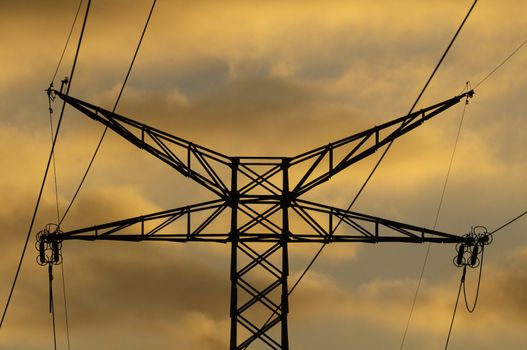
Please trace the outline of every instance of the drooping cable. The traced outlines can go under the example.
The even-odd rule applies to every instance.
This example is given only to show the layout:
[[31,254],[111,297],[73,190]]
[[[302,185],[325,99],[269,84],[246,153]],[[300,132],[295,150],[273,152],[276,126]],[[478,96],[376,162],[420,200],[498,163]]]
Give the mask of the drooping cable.
[[[484,249],[485,245],[481,245],[481,259],[479,263],[479,272],[475,297],[473,304],[469,306],[466,289],[466,269],[469,264],[463,264],[463,270],[459,288],[453,313],[444,349],[447,350],[453,327],[454,322],[457,312],[457,308],[460,296],[461,290],[463,290],[464,300],[466,308],[469,313],[473,313],[476,307],[479,295],[480,290],[482,273],[484,258]],[[473,267],[475,265],[469,265]]]
[[[433,227],[434,231],[436,229],[442,207],[446,190],[450,175],[461,132],[466,111],[466,107],[468,103],[468,98],[465,102],[460,120],[456,137],[447,172],[443,185],[439,203],[437,209]],[[431,247],[431,243],[428,243],[427,246],[422,266],[420,272],[417,286],[414,295],[408,319],[407,320],[400,347],[402,350],[406,338],[417,300],[425,270],[427,265],[430,253]]]
[[527,44],[527,40],[525,40],[510,54],[499,64],[491,71],[480,81],[475,85],[474,90],[478,87],[484,82],[491,76],[516,54],[523,46]]
[[482,245],[481,248],[481,259],[479,268],[479,272],[476,290],[475,298],[472,307],[470,307],[467,299],[466,286],[466,281],[463,281],[463,290],[465,305],[469,313],[473,313],[476,307],[479,295],[480,290],[482,273],[484,256],[484,245]]
[[[78,195],[84,183],[89,172],[98,153],[106,134],[108,127],[106,126],[99,140],[92,157],[75,192],[60,221],[59,222],[59,226],[62,224]],[[115,112],[129,77],[134,64],[149,23],[152,14],[157,0],[154,0],[149,13],[144,27],[139,41],[134,54],[126,75],[115,103],[112,112]]]
[[[55,137],[54,137],[51,149],[45,169],[41,185],[33,213],[24,245],[22,251],[15,275],[4,310],[2,316],[0,323],[0,329],[3,324],[11,299],[20,271],[29,240],[40,204],[41,199],[49,170],[61,124],[65,107],[65,102],[62,106],[60,115],[55,132]],[[70,75],[70,82],[67,87],[66,94],[68,94],[74,74],[79,53],[90,8],[91,0],[88,0],[88,3],[82,27],[76,51]]]
[[464,284],[466,271],[466,266],[464,266],[459,288],[458,291],[456,300],[450,325],[449,330],[444,349],[447,350],[452,331],[455,318],[457,313],[457,309],[461,292],[462,288]]

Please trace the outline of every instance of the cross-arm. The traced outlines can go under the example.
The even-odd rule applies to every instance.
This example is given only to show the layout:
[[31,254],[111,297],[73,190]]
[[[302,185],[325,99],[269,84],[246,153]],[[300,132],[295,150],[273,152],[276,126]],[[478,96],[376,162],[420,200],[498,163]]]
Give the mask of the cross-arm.
[[131,143],[153,155],[170,166],[183,175],[190,178],[224,199],[228,190],[227,182],[224,174],[230,174],[230,159],[225,155],[175,136],[163,131],[83,101],[64,94],[58,91],[52,91],[67,103],[87,116],[103,124],[124,138]]
[[472,97],[474,93],[472,90],[460,95],[380,125],[304,153],[292,158],[290,164],[292,168],[307,166],[308,168],[298,182],[294,186],[292,193],[299,196],[328,180],[334,175],[344,170],[353,164],[373,154],[380,148],[418,127],[426,121],[434,117],[458,103],[464,98]]
[[[164,241],[181,242],[200,241],[224,243],[232,242],[234,234],[238,242],[278,242],[283,240],[284,234],[264,227],[281,225],[273,220],[274,210],[269,210],[260,214],[254,213],[248,222],[254,225],[243,224],[234,233],[229,227],[229,204],[220,199],[178,208],[68,231],[49,232],[39,238],[45,241],[82,240],[147,241]],[[368,243],[394,242],[415,243],[433,242],[438,243],[464,243],[471,246],[475,243],[473,238],[452,234],[342,209],[332,207],[296,198],[289,207],[291,226],[286,238],[289,243]],[[340,229],[336,230],[341,221]]]

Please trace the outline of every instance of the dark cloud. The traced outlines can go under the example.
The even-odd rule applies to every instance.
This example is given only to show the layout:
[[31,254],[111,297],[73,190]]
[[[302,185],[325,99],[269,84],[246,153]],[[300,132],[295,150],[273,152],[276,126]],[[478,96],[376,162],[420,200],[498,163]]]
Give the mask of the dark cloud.
[[121,108],[123,114],[132,113],[141,121],[210,148],[237,155],[256,154],[274,154],[281,152],[289,155],[306,150],[310,147],[316,147],[360,130],[359,127],[366,124],[352,108],[332,102],[318,89],[276,78],[266,78],[254,80],[228,81],[223,85],[211,89],[197,98],[182,102],[171,98],[170,93],[155,95],[149,93],[123,101]]
[[[484,272],[486,278],[483,281],[481,288],[481,304],[479,304],[483,312],[489,315],[500,315],[504,322],[518,322],[521,324],[527,324],[527,297],[521,292],[527,288],[527,269],[525,268],[527,257],[525,246],[520,249],[518,249],[514,257],[503,262],[499,265],[492,265],[488,270]],[[472,297],[476,286],[473,278],[469,291],[469,296]],[[473,298],[468,299],[473,301]]]

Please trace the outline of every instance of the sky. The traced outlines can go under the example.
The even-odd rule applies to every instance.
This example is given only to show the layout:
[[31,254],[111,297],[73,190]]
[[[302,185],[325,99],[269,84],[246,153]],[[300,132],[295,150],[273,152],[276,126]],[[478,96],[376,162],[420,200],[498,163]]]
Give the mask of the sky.
[[[473,2],[452,0],[308,1],[158,1],[117,112],[224,154],[292,156],[406,114]],[[64,300],[66,294],[71,349],[227,349],[229,336],[229,245],[217,244],[135,243],[67,241],[63,245],[64,265],[55,268],[54,284],[58,349],[67,349]],[[4,307],[28,229],[51,144],[47,89],[58,62],[79,2],[26,0],[0,2],[0,139],[3,164],[0,209],[0,306]],[[424,244],[336,244],[328,246],[290,297],[289,334],[291,349],[399,349],[427,248]],[[493,230],[526,210],[527,76],[525,47],[477,88],[466,109],[436,229],[462,236],[479,224]],[[60,229],[64,231],[204,201],[212,195],[152,157],[109,132],[86,182]],[[463,111],[462,102],[397,141],[354,206],[355,211],[422,226],[433,227]],[[524,217],[497,233],[486,251],[476,312],[468,313],[461,298],[448,349],[523,349],[527,340],[527,222]],[[93,0],[69,95],[112,109],[152,2],[148,1]],[[527,5],[521,0],[480,1],[417,107],[421,108],[459,94],[469,81],[473,87],[527,38]],[[57,223],[55,185],[50,174],[14,294],[0,336],[0,349],[53,349],[51,318],[49,314],[47,269],[37,265],[34,235],[48,223]],[[403,350],[443,350],[462,273],[452,262],[456,248],[451,245],[432,245]],[[59,211],[63,213],[79,183],[104,127],[67,107],[57,142],[56,165]],[[307,198],[345,209],[378,158],[378,154],[346,170],[312,192]],[[315,245],[291,247],[291,281],[295,281],[319,248]],[[69,74],[81,26],[79,20],[54,83],[56,87]],[[477,282],[477,269],[468,269],[467,298],[473,302]],[[61,105],[56,99],[52,119],[55,126]]]

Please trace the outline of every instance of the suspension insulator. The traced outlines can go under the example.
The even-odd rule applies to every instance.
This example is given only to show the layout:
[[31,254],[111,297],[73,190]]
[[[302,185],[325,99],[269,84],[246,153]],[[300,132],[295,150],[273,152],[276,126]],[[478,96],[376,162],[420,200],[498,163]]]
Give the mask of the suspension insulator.
[[53,258],[53,262],[57,264],[58,262],[59,264],[60,257],[59,246],[59,242],[55,241],[53,241],[52,244],[52,250]]
[[456,263],[459,267],[460,266],[463,264],[463,258],[465,251],[465,245],[463,244],[462,243],[459,247],[458,254],[456,259]]
[[45,264],[46,263],[45,244],[43,241],[40,241],[39,244],[39,259],[41,264]]
[[470,264],[472,267],[476,266],[477,262],[477,259],[479,251],[479,247],[478,245],[474,245],[470,259]]

